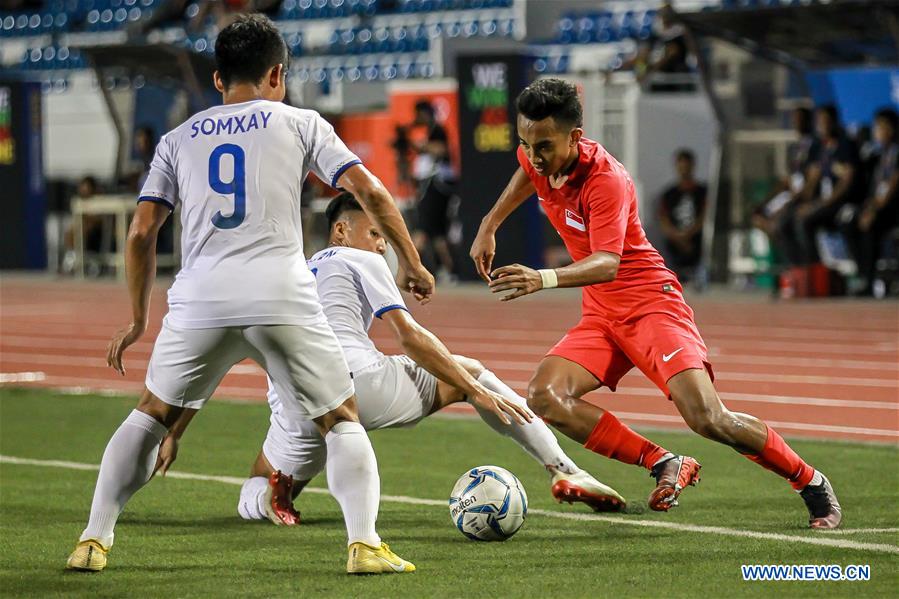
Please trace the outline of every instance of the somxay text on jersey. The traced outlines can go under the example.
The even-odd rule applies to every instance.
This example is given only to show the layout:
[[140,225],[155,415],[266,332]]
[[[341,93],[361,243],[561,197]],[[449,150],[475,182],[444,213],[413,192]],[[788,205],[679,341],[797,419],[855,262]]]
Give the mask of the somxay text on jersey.
[[247,115],[238,115],[226,117],[206,118],[191,123],[192,139],[200,135],[214,135],[244,133],[266,128],[272,113],[260,111]]

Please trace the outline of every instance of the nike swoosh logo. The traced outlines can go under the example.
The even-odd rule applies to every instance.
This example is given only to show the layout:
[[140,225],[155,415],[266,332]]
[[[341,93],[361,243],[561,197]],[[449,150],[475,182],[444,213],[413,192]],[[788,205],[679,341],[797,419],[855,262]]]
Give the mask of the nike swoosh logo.
[[380,558],[383,562],[387,564],[396,572],[400,573],[405,571],[405,566],[402,564],[397,565],[382,557]]
[[669,354],[663,354],[662,358],[665,363],[669,362],[676,354],[683,350],[683,347],[677,349]]

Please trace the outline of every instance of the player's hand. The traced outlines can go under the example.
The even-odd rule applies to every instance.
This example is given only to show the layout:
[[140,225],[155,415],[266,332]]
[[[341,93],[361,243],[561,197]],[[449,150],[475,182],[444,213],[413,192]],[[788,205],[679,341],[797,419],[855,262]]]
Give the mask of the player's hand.
[[398,276],[397,283],[399,288],[412,294],[419,303],[423,305],[429,302],[432,298],[435,287],[435,280],[433,275],[420,264],[415,267],[405,268],[401,267]]
[[543,281],[538,271],[519,264],[501,267],[490,273],[493,278],[488,284],[492,293],[500,293],[511,290],[514,292],[500,298],[501,301],[508,301],[541,290],[543,286]]
[[489,274],[491,270],[496,248],[495,236],[491,233],[480,228],[470,250],[470,256],[473,260],[478,274],[485,282],[489,284],[491,279]]
[[125,371],[122,361],[122,356],[125,349],[137,341],[144,333],[147,327],[147,323],[138,323],[132,322],[131,324],[117,332],[109,343],[107,349],[107,364],[123,376]]
[[476,393],[469,395],[468,399],[474,405],[490,412],[497,416],[505,425],[509,425],[513,422],[519,425],[529,423],[533,420],[534,416],[532,412],[526,408],[512,403],[503,396],[488,389],[478,384],[479,388]]
[[171,466],[177,458],[178,450],[178,440],[173,434],[168,434],[163,440],[160,445],[155,467],[153,473],[153,477],[158,472],[164,477]]

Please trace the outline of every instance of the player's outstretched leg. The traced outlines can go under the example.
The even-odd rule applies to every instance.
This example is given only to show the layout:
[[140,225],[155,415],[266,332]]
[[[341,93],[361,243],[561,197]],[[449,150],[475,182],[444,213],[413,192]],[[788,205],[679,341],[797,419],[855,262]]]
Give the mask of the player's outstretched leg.
[[580,399],[583,395],[600,387],[602,383],[591,373],[576,363],[558,356],[547,356],[541,362],[530,384],[528,404],[537,414],[568,437],[584,445],[586,449],[619,461],[647,468],[658,484],[648,499],[650,508],[656,511],[665,511],[677,505],[679,495],[687,486],[694,485],[699,481],[700,464],[692,457],[676,455],[638,434],[622,423],[613,414]]
[[686,422],[692,430],[707,438],[728,445],[752,461],[786,479],[804,500],[809,513],[809,527],[817,529],[832,529],[838,527],[842,518],[842,510],[829,480],[821,473],[806,463],[784,440],[778,433],[756,417],[728,410],[721,401],[707,372],[699,369],[690,369],[676,375],[668,381],[672,399]]
[[279,526],[298,526],[301,522],[301,514],[294,508],[293,499],[297,494],[293,477],[278,470],[274,470],[266,475],[253,475],[244,482],[241,488],[238,506],[238,513],[244,520],[268,520]]
[[127,501],[143,486],[148,482],[154,471],[159,447],[170,425],[176,420],[182,409],[165,404],[145,389],[137,409],[133,410],[112,436],[104,452],[91,507],[89,521],[66,565],[67,569],[81,571],[100,571],[106,567],[107,555],[113,543],[115,524]]
[[[505,425],[493,414],[474,406],[485,423],[502,435],[510,437],[530,455],[548,470],[551,476],[551,493],[558,502],[583,502],[596,511],[607,512],[622,511],[626,506],[626,501],[615,489],[599,481],[587,472],[579,468],[571,458],[565,454],[553,433],[541,419],[534,419],[531,423]],[[478,361],[460,356],[454,356],[485,387],[503,396],[514,403],[523,406],[528,403]],[[445,394],[442,384],[438,394]]]
[[301,515],[295,508],[293,504],[295,481],[291,475],[283,473],[279,470],[272,470],[269,474],[260,476],[254,474],[244,482],[241,488],[238,510],[239,515],[246,520],[263,520],[267,519],[277,526],[298,526],[301,522]]
[[293,426],[278,414],[273,413],[268,433],[261,449],[251,469],[250,477],[242,485],[237,509],[240,516],[246,520],[271,520],[275,525],[290,526],[300,525],[301,520],[300,514],[292,503],[309,481],[324,470],[327,452],[324,440],[313,423],[304,421],[298,426]]
[[353,574],[374,574],[412,572],[416,566],[394,554],[378,535],[375,528],[380,498],[380,483],[375,454],[366,432],[358,420],[355,395],[338,408],[314,420],[324,435],[327,448],[326,466],[329,489],[341,507],[348,532],[348,550],[347,572]]

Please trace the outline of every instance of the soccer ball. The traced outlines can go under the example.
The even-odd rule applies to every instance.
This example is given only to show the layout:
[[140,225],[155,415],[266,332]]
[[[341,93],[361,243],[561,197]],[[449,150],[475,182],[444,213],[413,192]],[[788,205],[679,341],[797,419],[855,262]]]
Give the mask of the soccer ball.
[[452,522],[460,532],[471,540],[484,541],[503,541],[514,535],[521,528],[527,513],[527,497],[524,489],[519,480],[509,471],[499,467],[489,465],[470,469],[457,480],[449,500],[449,509]]

